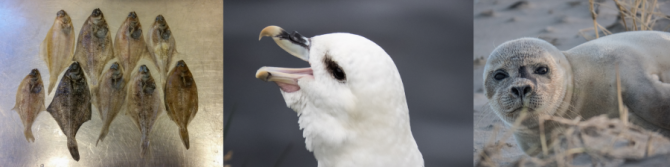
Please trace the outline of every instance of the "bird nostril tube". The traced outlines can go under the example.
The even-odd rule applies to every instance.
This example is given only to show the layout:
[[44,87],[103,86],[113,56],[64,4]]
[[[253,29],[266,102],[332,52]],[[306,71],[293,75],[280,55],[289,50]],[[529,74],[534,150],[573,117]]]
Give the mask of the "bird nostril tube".
[[513,95],[517,96],[518,97],[523,98],[523,97],[528,95],[532,90],[532,88],[528,85],[523,85],[525,86],[513,87],[512,87],[511,91]]

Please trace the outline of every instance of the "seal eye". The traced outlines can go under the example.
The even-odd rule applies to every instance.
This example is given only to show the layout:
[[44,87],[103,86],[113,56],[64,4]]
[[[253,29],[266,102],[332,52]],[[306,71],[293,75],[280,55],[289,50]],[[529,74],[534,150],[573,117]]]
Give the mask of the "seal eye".
[[342,69],[336,62],[332,60],[328,57],[327,56],[324,60],[325,65],[326,63],[326,68],[329,73],[336,79],[340,81],[345,81],[346,79],[346,75]]
[[507,75],[501,72],[498,73],[494,75],[494,79],[499,80],[501,80],[507,77]]
[[537,74],[538,74],[542,75],[547,73],[548,72],[548,68],[546,67],[540,67],[536,69],[534,73]]

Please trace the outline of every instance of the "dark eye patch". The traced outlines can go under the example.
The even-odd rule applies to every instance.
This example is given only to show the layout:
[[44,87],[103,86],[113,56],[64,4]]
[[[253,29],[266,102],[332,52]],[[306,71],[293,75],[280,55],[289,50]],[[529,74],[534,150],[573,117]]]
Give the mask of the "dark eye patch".
[[545,74],[549,72],[549,68],[545,67],[539,67],[533,72],[536,74],[544,75]]
[[326,66],[327,71],[336,79],[339,81],[345,81],[346,79],[346,75],[344,71],[336,62],[329,58],[331,57],[326,56],[324,59],[324,63]]
[[494,72],[494,79],[499,81],[508,77],[507,73],[505,73],[505,72],[501,70],[496,70],[498,71]]

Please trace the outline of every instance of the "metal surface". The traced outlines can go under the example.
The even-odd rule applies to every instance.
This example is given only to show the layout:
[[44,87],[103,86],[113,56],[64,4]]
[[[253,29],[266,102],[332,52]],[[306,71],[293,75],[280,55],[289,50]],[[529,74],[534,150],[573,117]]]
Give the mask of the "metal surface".
[[[223,2],[219,0],[181,1],[111,1],[91,2],[82,0],[60,1],[16,1],[0,1],[0,76],[2,80],[0,84],[0,147],[0,166],[223,166]],[[193,74],[199,90],[199,112],[188,126],[191,145],[189,151],[184,147],[180,139],[177,126],[163,112],[154,126],[150,135],[151,147],[151,157],[141,159],[139,155],[140,151],[140,133],[129,117],[121,112],[112,123],[105,141],[95,145],[103,123],[98,112],[94,107],[91,120],[83,124],[76,136],[81,157],[80,161],[74,161],[68,151],[65,137],[53,117],[46,111],[39,113],[32,127],[35,138],[35,143],[28,143],[23,134],[23,126],[18,114],[11,109],[14,105],[17,88],[23,78],[34,68],[39,68],[46,86],[50,76],[44,61],[38,56],[40,44],[53,23],[57,11],[63,9],[71,16],[77,36],[85,20],[95,8],[100,8],[104,14],[113,36],[118,28],[130,11],[136,11],[145,32],[149,29],[158,13],[164,15],[175,37],[178,51],[182,54],[187,55],[184,59]],[[53,97],[53,93],[46,98],[47,107]]]

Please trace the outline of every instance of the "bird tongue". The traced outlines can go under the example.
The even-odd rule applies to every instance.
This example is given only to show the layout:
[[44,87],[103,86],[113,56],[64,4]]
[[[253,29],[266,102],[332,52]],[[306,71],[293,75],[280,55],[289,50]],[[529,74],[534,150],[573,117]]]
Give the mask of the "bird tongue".
[[257,71],[256,78],[266,81],[270,81],[274,82],[279,86],[282,91],[289,93],[294,92],[300,90],[300,86],[298,84],[298,79],[305,77],[313,77],[313,72],[311,68],[290,68],[268,67],[262,67]]
[[287,83],[275,82],[280,88],[283,91],[289,93],[295,92],[301,89],[300,88],[298,85],[290,84]]

